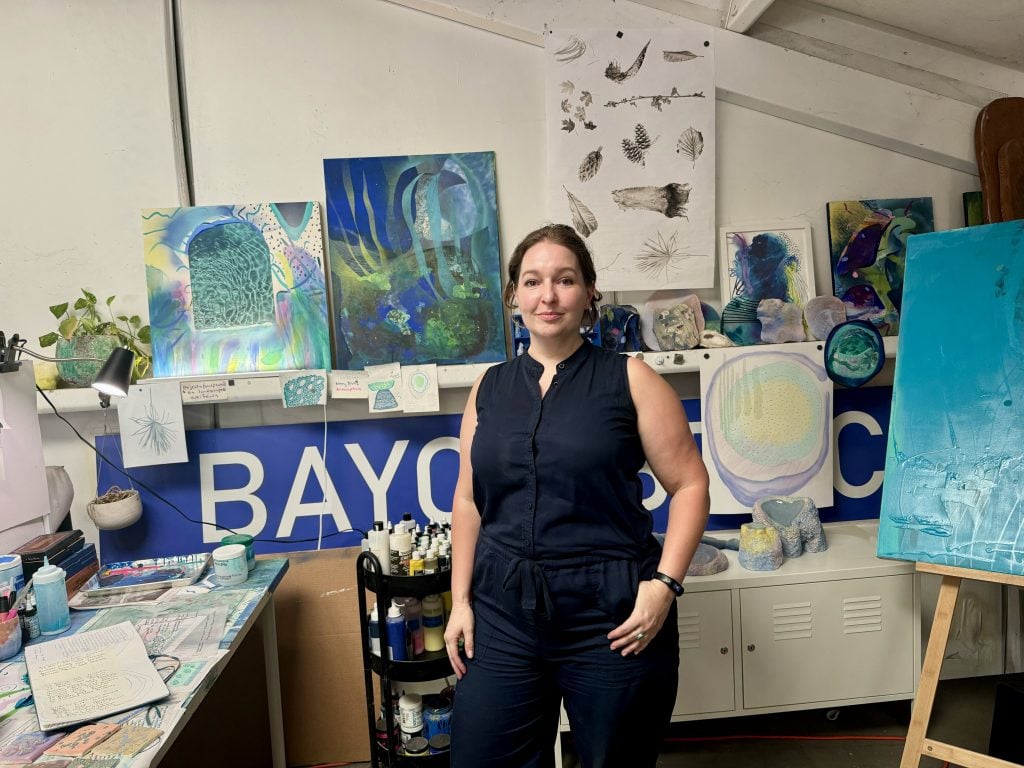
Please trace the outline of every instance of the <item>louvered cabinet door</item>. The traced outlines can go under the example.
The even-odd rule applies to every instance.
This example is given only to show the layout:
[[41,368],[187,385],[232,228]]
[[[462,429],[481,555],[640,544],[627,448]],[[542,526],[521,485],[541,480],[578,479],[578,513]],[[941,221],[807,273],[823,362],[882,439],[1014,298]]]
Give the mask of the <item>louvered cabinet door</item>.
[[679,680],[673,716],[730,711],[735,708],[732,600],[730,590],[708,592],[688,592],[677,601],[680,654]]
[[866,698],[913,692],[915,673],[913,639],[913,576],[909,574],[767,587],[745,588],[740,592],[743,692],[743,708],[771,707]]

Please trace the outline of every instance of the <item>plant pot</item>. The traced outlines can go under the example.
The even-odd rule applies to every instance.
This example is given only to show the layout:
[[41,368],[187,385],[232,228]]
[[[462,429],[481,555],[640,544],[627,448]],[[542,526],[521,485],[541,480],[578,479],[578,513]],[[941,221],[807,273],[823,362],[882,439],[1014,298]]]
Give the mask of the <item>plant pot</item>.
[[142,505],[138,491],[133,489],[127,498],[109,502],[100,502],[97,498],[87,504],[87,511],[97,528],[103,530],[117,530],[130,526],[140,519],[142,511]]
[[[90,335],[80,335],[69,340],[62,338],[58,339],[56,346],[56,357],[60,359],[57,366],[61,381],[69,387],[90,387],[103,364],[114,349],[118,347],[118,337],[107,335],[94,336]],[[67,361],[66,358],[87,357],[97,358],[98,362],[82,361]]]

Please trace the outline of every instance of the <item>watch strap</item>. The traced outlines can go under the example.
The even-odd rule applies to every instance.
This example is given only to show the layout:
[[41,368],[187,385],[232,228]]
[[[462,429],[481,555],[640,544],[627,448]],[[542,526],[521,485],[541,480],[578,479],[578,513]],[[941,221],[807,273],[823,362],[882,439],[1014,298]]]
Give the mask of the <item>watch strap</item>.
[[685,591],[683,585],[679,582],[666,574],[656,570],[652,575],[652,580],[658,580],[665,584],[674,592],[677,597],[683,595]]

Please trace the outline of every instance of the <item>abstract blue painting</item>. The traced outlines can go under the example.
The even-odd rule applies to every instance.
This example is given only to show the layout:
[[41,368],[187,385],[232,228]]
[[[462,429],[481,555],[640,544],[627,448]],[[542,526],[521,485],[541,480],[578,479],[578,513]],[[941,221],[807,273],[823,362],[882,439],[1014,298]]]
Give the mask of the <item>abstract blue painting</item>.
[[878,545],[878,556],[1024,575],[1024,266],[1024,220],[916,236],[909,239]]
[[465,363],[505,361],[505,327],[502,309],[494,157],[492,152],[324,160],[335,368],[352,370],[375,364]]

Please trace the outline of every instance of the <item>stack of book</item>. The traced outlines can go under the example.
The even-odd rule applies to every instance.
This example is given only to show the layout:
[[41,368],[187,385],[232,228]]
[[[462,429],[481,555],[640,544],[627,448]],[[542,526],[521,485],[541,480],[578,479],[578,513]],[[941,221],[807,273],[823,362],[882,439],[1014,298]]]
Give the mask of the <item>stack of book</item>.
[[69,597],[73,594],[98,571],[99,565],[95,544],[85,542],[83,532],[77,529],[38,536],[16,549],[13,553],[20,555],[26,583],[30,579],[38,568],[42,567],[45,556],[49,563],[62,568],[65,572],[66,586]]

